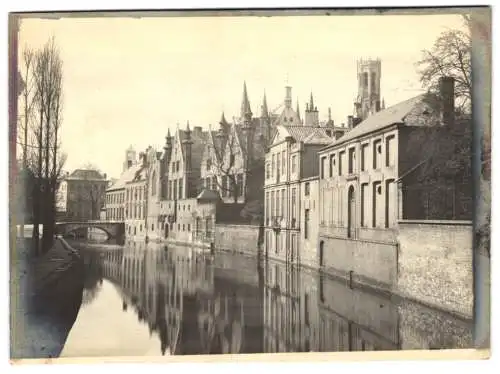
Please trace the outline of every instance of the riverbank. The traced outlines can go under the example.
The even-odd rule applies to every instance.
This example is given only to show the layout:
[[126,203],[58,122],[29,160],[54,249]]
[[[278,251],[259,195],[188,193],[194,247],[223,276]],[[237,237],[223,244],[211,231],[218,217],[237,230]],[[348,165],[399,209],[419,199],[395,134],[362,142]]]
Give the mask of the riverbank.
[[77,252],[62,239],[56,239],[52,248],[41,257],[33,258],[29,256],[32,243],[30,239],[17,239],[15,250],[11,257],[11,310],[10,317],[11,359],[53,358],[59,355],[69,332],[76,318],[81,303],[83,286],[83,265]]

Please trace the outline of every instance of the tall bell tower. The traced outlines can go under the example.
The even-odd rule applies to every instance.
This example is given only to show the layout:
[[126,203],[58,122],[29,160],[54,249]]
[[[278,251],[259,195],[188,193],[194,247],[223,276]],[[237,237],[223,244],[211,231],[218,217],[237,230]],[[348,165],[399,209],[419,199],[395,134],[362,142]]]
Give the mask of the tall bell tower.
[[381,92],[380,88],[381,76],[381,59],[360,59],[357,64],[358,94],[355,104],[355,116],[363,120],[369,116],[377,112],[381,109]]

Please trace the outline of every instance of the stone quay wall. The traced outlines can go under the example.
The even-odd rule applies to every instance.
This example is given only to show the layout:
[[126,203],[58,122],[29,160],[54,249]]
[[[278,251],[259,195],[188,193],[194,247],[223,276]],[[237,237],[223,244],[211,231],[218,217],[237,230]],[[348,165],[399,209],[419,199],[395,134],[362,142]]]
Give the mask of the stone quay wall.
[[221,250],[233,252],[244,253],[244,254],[257,256],[259,252],[259,235],[260,227],[257,225],[244,225],[220,224],[216,224],[215,229],[215,242],[214,242],[216,250]]
[[466,221],[425,221],[405,220],[399,222],[399,230],[398,239],[399,243],[398,266],[398,292],[402,296],[417,300],[433,306],[471,318],[473,314],[473,233],[472,222]]

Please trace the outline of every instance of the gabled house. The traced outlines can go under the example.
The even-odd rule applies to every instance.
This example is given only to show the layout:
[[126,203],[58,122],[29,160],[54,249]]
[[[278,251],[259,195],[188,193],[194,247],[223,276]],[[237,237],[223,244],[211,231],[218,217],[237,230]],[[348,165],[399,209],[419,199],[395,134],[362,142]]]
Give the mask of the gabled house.
[[264,243],[266,257],[273,258],[289,262],[313,265],[316,257],[316,235],[318,203],[318,177],[319,173],[317,152],[333,141],[328,128],[301,126],[278,126],[265,160],[265,221]]

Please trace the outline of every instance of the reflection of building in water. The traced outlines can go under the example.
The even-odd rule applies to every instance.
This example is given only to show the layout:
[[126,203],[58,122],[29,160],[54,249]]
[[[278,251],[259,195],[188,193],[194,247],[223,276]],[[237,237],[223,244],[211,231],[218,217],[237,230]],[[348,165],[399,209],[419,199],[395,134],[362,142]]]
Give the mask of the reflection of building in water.
[[[168,351],[171,354],[238,353],[245,349],[250,351],[261,352],[261,347],[245,345],[242,340],[246,334],[253,336],[249,329],[257,330],[262,323],[245,317],[259,315],[260,307],[258,303],[258,288],[252,284],[251,291],[244,290],[242,286],[227,286],[228,281],[218,287],[214,281],[214,268],[211,257],[200,253],[186,253],[170,246],[166,249],[145,249],[137,246],[114,251],[108,251],[104,253],[103,265],[105,277],[121,287],[124,311],[132,308],[136,313],[140,321],[148,324],[151,333],[156,332],[160,338],[163,355]],[[252,325],[246,325],[248,320]]]
[[264,352],[272,353],[277,352],[294,352],[317,351],[317,302],[315,278],[293,266],[286,264],[270,261],[265,264],[264,297],[263,309],[264,313]]
[[246,257],[230,254],[218,254],[215,258],[214,282],[216,291],[224,303],[226,309],[229,309],[226,319],[231,334],[225,333],[226,347],[229,348],[232,343],[232,353],[263,353],[263,336],[262,329],[263,321],[262,298],[263,275],[256,259],[252,257]]
[[364,290],[359,288],[351,289],[346,284],[327,277],[320,277],[319,282],[320,346],[322,351],[360,351],[391,350],[398,349],[400,344],[399,333],[399,317],[397,305],[393,303],[389,297],[381,294]]
[[268,263],[266,267],[266,278],[264,290],[264,352],[336,351],[383,350],[397,349],[399,344],[398,319],[398,308],[386,297],[372,293],[367,293],[359,289],[351,289],[344,284],[332,279],[322,277],[318,278],[316,274],[294,268],[281,263]]

